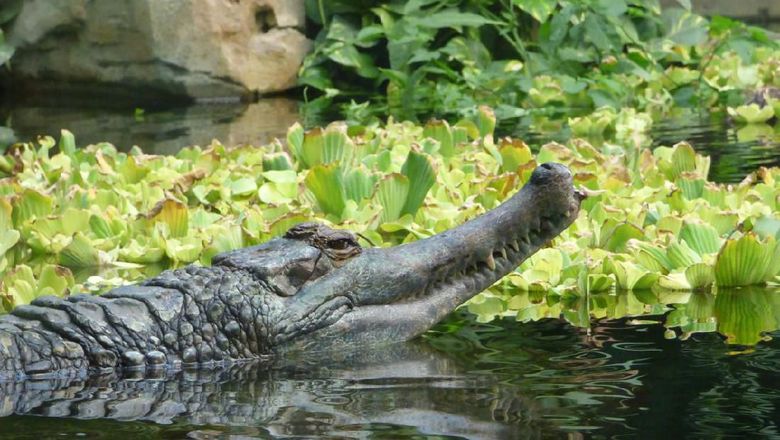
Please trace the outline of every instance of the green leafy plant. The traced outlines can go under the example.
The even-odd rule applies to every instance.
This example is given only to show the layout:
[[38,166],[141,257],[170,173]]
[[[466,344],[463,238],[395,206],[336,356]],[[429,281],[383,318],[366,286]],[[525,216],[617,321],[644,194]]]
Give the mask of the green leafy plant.
[[23,4],[23,0],[8,0],[2,2],[0,5],[0,64],[6,64],[12,57],[15,51],[15,47],[6,41],[2,28],[8,25],[20,12]]
[[754,103],[748,105],[744,105],[736,107],[729,107],[727,108],[729,115],[739,122],[751,124],[765,122],[775,117],[774,109],[770,106],[760,107]]
[[[505,125],[508,121],[540,131],[561,129],[567,122],[573,136],[600,134],[607,139],[627,140],[639,145],[647,141],[640,134],[650,128],[648,122],[680,107],[737,107],[744,102],[738,92],[780,85],[773,69],[780,58],[777,42],[764,30],[719,16],[708,20],[691,12],[689,2],[680,2],[681,7],[661,9],[658,2],[561,0],[517,1],[426,0],[405,2],[377,1],[350,2],[309,0],[307,6],[308,15],[317,32],[314,51],[305,59],[299,78],[308,102],[303,110],[316,121],[318,114],[338,104],[349,123],[375,122],[378,115],[388,114],[400,119],[418,120],[433,116],[454,119],[475,115],[480,105],[491,105]],[[628,120],[642,125],[619,124],[612,115],[629,106],[637,115]],[[767,116],[764,109],[759,116],[748,111],[745,117],[755,122]]]

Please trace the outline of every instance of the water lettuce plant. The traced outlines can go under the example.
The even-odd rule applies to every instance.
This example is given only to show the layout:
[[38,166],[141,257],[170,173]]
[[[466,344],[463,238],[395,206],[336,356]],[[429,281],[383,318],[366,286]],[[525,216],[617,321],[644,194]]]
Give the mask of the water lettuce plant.
[[[518,291],[511,298],[511,307],[517,311],[516,320],[526,322],[562,316],[575,325],[588,329],[594,343],[610,336],[602,333],[600,321],[623,318],[628,326],[662,325],[666,328],[665,338],[687,340],[696,334],[718,332],[724,336],[729,344],[744,346],[743,350],[750,350],[753,345],[767,339],[766,334],[780,328],[780,288],[748,286],[740,288],[719,288],[717,293],[701,291],[687,292],[668,292],[656,294],[648,290],[618,290],[614,292],[597,292],[587,296],[553,296],[531,291]],[[477,310],[482,306],[472,302],[468,309]],[[488,300],[481,304],[490,306]]]
[[365,245],[386,246],[417,240],[443,231],[498,205],[522,185],[539,162],[556,161],[570,166],[576,183],[590,194],[573,226],[508,277],[475,298],[467,307],[485,321],[504,314],[522,318],[530,313],[519,296],[528,294],[549,302],[615,291],[634,291],[659,298],[679,292],[710,292],[729,287],[779,283],[780,259],[780,169],[760,169],[736,186],[708,182],[709,158],[696,154],[688,143],[651,150],[605,143],[597,147],[583,140],[543,145],[536,154],[520,139],[494,138],[496,119],[492,110],[482,106],[474,117],[451,124],[435,119],[423,125],[389,120],[385,126],[361,126],[338,123],[306,132],[298,123],[289,129],[287,139],[264,146],[226,147],[216,142],[206,148],[188,147],[173,156],[147,156],[138,147],[124,154],[106,142],[77,149],[74,137],[64,130],[58,144],[51,138],[13,146],[0,159],[0,297],[5,310],[41,295],[95,292],[146,277],[166,268],[192,263],[208,264],[217,253],[266,241],[296,223],[315,219],[360,233]]
[[775,117],[773,106],[765,106],[761,107],[755,103],[727,108],[728,114],[736,121],[742,123],[754,124],[755,123],[764,123]]

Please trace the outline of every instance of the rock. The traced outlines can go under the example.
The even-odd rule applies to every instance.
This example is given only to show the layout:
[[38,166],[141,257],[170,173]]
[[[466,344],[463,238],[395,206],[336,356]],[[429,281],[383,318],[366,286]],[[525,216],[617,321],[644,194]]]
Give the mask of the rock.
[[97,83],[117,85],[127,89],[207,100],[228,97],[237,98],[284,90],[294,86],[299,66],[312,45],[301,32],[305,21],[303,0],[134,0],[102,2],[83,0],[26,0],[19,14],[7,31],[7,41],[16,47],[12,71],[13,79],[32,81],[47,80],[78,85]]

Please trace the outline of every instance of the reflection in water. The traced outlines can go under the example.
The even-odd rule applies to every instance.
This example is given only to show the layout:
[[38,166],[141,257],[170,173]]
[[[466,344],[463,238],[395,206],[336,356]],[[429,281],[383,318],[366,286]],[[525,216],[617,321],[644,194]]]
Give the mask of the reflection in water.
[[[563,302],[564,308],[559,312],[572,324],[582,327],[588,327],[592,318],[603,318],[610,319],[634,317],[629,323],[649,323],[641,317],[656,317],[667,329],[678,329],[678,333],[667,331],[667,337],[685,339],[696,333],[708,333],[717,332],[724,336],[728,344],[751,346],[766,338],[766,333],[780,329],[780,288],[748,286],[736,288],[718,288],[716,292],[683,292],[663,291],[656,293],[648,291],[603,293],[590,296],[587,308],[584,297],[573,297]],[[548,315],[536,315],[534,319],[557,316],[554,308],[547,308]],[[598,334],[597,327],[590,329]],[[522,310],[517,316],[525,316]]]
[[[695,110],[680,109],[678,113],[654,124],[649,134],[653,147],[662,146],[671,146],[681,141],[688,141],[700,153],[712,157],[709,179],[716,182],[739,182],[749,173],[761,166],[780,166],[780,123],[770,126],[766,124],[755,124],[743,126],[728,123],[725,112],[712,113]],[[524,121],[515,127],[502,127],[514,136],[524,139],[532,148],[537,148],[550,141],[565,142],[570,138],[571,134],[565,123],[570,114],[561,113],[559,117],[554,117],[548,121],[547,125]],[[597,139],[588,139],[595,144],[602,142]]]
[[780,166],[780,123],[774,127],[764,124],[753,124],[745,126],[731,125],[727,123],[725,114],[711,114],[692,111],[685,116],[670,118],[655,125],[651,134],[655,146],[664,145],[670,146],[682,140],[690,142],[697,152],[711,156],[710,180],[722,182],[739,182],[747,174],[762,166]]
[[[324,435],[337,437],[364,436],[368,432],[392,432],[396,435],[447,435],[471,438],[510,438],[518,434],[538,437],[543,420],[530,416],[525,401],[510,396],[492,397],[496,387],[491,376],[465,374],[452,360],[422,344],[399,344],[383,350],[342,355],[328,363],[304,359],[288,360],[286,365],[245,364],[224,370],[183,372],[153,379],[120,378],[112,375],[95,377],[84,382],[44,381],[0,385],[0,408],[4,416],[12,413],[62,418],[102,419],[102,429],[115,426],[119,431],[158,434],[167,429],[153,424],[172,425],[189,430],[207,429],[256,436],[288,437]],[[28,417],[9,417],[0,422],[0,437],[11,439],[19,426],[25,426],[24,432],[62,432]],[[502,420],[496,420],[492,413],[501,414]],[[114,421],[135,422],[119,424]]]
[[761,333],[777,330],[780,326],[780,291],[763,289],[756,287],[744,287],[740,289],[719,289],[715,298],[713,311],[717,324],[717,330],[728,338],[728,343],[737,344],[752,345],[761,340]]
[[251,104],[238,103],[208,104],[164,110],[151,110],[136,115],[132,109],[114,109],[82,107],[72,108],[37,106],[17,106],[4,110],[4,121],[10,121],[15,136],[18,141],[30,141],[41,135],[59,137],[60,129],[65,128],[73,132],[79,145],[85,145],[108,141],[124,152],[137,144],[148,154],[174,154],[182,148],[191,145],[209,145],[214,138],[226,145],[250,144],[263,145],[276,138],[284,138],[288,127],[299,120],[297,101],[280,97],[263,99]]

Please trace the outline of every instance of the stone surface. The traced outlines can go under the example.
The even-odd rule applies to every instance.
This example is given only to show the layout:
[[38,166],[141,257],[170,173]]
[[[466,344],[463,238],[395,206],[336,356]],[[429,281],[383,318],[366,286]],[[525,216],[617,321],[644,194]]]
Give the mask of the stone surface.
[[105,1],[73,0],[26,0],[21,12],[7,31],[7,40],[18,48],[13,63],[13,75],[18,78],[35,80],[46,79],[77,83],[109,83],[136,90],[156,91],[202,99],[250,96],[254,94],[285,90],[293,86],[300,63],[312,45],[301,32],[305,20],[302,0],[127,0]]

